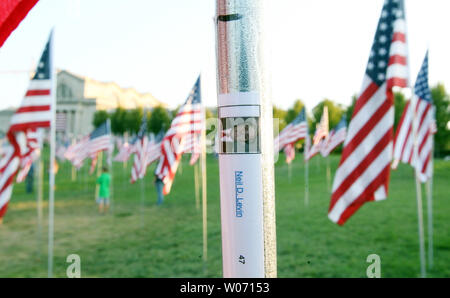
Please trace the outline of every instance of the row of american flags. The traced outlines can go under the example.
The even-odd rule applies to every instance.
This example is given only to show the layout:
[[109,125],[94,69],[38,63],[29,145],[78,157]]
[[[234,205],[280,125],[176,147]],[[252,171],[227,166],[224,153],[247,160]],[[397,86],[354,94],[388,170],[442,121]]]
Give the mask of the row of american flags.
[[[353,114],[347,126],[347,119],[342,118],[338,125],[329,131],[328,111],[325,106],[321,119],[311,141],[305,107],[299,114],[274,140],[275,152],[284,150],[288,164],[295,158],[295,144],[300,140],[305,139],[304,158],[306,162],[316,155],[328,156],[334,149],[343,144],[342,156],[334,178],[328,216],[332,221],[341,225],[366,202],[382,200],[388,196],[389,176],[391,165],[395,168],[399,161],[412,165],[420,174],[421,181],[426,181],[432,174],[432,137],[436,130],[433,107],[428,83],[428,52],[425,58],[414,87],[414,95],[407,104],[394,138],[393,129],[393,87],[404,88],[409,87],[409,72],[405,14],[402,0],[385,0],[367,65],[360,94],[355,104]],[[129,180],[133,183],[144,177],[150,164],[157,162],[155,175],[164,182],[164,194],[169,194],[182,154],[191,152],[191,164],[195,163],[201,152],[201,136],[205,126],[205,115],[201,100],[201,85],[199,76],[187,99],[176,114],[168,130],[151,137],[146,130],[146,117],[142,121],[141,129],[133,140],[122,145],[114,161],[126,161],[134,154],[133,165]],[[53,78],[51,69],[49,40],[21,105],[12,118],[10,128],[7,134],[10,146],[0,162],[0,217],[4,214],[11,195],[13,179],[22,180],[30,164],[37,157],[41,147],[37,137],[32,135],[42,129],[49,128],[53,121],[62,127],[65,120],[63,116],[54,119],[51,104]],[[58,155],[70,161],[75,167],[80,168],[86,159],[90,159],[92,173],[101,151],[112,152],[112,136],[109,122],[105,122],[90,134],[71,145],[58,151]]]

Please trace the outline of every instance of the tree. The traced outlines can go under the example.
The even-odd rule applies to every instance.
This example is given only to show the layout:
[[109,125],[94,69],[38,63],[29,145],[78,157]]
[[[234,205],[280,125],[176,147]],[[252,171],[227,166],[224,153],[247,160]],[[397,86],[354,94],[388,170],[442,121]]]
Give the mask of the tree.
[[431,94],[433,102],[436,108],[436,120],[437,132],[434,138],[435,142],[435,155],[442,156],[448,154],[450,150],[450,132],[449,128],[450,116],[450,95],[446,93],[445,87],[442,83],[438,83],[437,85],[431,88]]
[[293,108],[288,109],[285,116],[285,123],[288,124],[294,120],[298,115],[304,106],[304,103],[299,99],[297,99],[294,103],[292,107]]
[[161,106],[156,106],[153,110],[149,119],[148,124],[148,129],[149,131],[155,133],[153,134],[157,134],[162,130],[167,131],[170,126],[171,120],[169,114],[167,110]]
[[[278,129],[279,131],[283,130],[286,126],[287,124],[285,119],[287,114],[287,111],[283,110],[284,109],[279,108],[274,105],[273,108],[273,117],[275,121],[278,121]],[[276,129],[275,125],[274,128],[275,129]],[[277,134],[277,132],[274,133]]]
[[133,134],[137,134],[139,130],[142,119],[143,112],[142,108],[137,108],[139,109],[135,109],[126,111],[125,118],[125,130],[128,131],[131,135]]
[[109,114],[105,111],[103,110],[99,110],[94,113],[93,121],[92,123],[95,128],[97,128],[102,124],[109,118]]
[[342,106],[328,99],[325,99],[313,108],[313,122],[311,128],[311,132],[312,134],[317,124],[319,123],[323,113],[323,109],[326,105],[328,109],[329,127],[331,129],[337,125],[341,119],[342,115],[344,114],[344,110]]
[[126,110],[120,107],[119,107],[110,115],[111,121],[111,129],[113,133],[114,134],[118,135],[122,135],[125,133],[126,129],[126,119],[125,121],[126,115]]

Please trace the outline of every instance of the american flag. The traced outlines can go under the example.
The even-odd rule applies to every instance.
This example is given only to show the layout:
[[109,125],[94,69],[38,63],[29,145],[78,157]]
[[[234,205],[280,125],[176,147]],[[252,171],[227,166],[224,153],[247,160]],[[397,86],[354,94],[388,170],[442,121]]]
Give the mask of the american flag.
[[294,159],[295,155],[295,149],[293,144],[299,140],[304,139],[308,133],[308,129],[307,124],[305,108],[302,109],[296,118],[281,131],[274,141],[274,151],[277,152],[284,149],[284,151],[286,154],[286,162],[289,163]]
[[13,181],[21,166],[25,167],[23,173],[25,173],[28,162],[24,161],[31,153],[33,148],[36,144],[32,138],[26,138],[38,128],[49,128],[53,118],[51,105],[53,100],[52,87],[52,52],[51,48],[52,40],[52,33],[41,56],[38,66],[23,100],[20,107],[16,111],[11,120],[11,124],[7,134],[8,139],[11,145],[7,153],[0,162],[0,218],[5,214],[12,191]]
[[325,157],[329,155],[337,146],[345,141],[347,128],[347,123],[345,115],[343,115],[340,121],[335,128],[331,130],[323,145],[321,149],[321,154]]
[[181,106],[176,116],[173,120],[169,129],[162,140],[161,149],[161,157],[154,173],[163,181],[164,185],[163,192],[165,195],[169,193],[172,185],[175,174],[185,147],[186,142],[191,135],[201,134],[204,126],[204,111],[201,102],[201,85],[200,76],[199,76],[190,93],[184,105]]
[[366,202],[381,200],[387,198],[390,168],[393,146],[393,86],[406,87],[408,82],[406,31],[406,25],[402,0],[385,0],[372,47],[363,82],[362,92],[357,100],[349,126],[340,163],[335,175],[328,216],[332,221],[341,225]]
[[130,183],[136,183],[137,179],[141,179],[145,176],[147,167],[148,153],[148,148],[150,143],[147,134],[147,121],[146,116],[144,116],[137,136],[133,143],[135,148],[134,153],[134,161],[133,166],[131,172],[131,178]]
[[316,130],[313,139],[313,143],[314,145],[318,145],[322,140],[327,138],[328,136],[329,130],[328,111],[328,107],[324,105],[323,110],[323,114],[322,114],[320,122],[316,128]]
[[112,139],[110,126],[109,121],[106,121],[93,131],[89,136],[89,140],[87,146],[87,154],[91,159],[91,166],[90,173],[94,173],[93,172],[97,163],[98,157],[99,152],[103,151],[107,151],[111,150],[112,143]]
[[84,161],[87,156],[88,150],[89,135],[84,137],[79,141],[69,146],[66,151],[64,155],[67,160],[68,160],[78,169],[82,166]]
[[[434,110],[430,91],[428,83],[428,52],[425,57],[414,87],[414,95],[412,100],[408,102],[404,109],[401,119],[396,132],[394,151],[394,169],[399,161],[415,165],[418,171],[420,180],[425,183],[432,175],[432,160],[433,135],[436,131],[435,127]],[[417,134],[417,160],[414,160],[414,135]],[[414,131],[416,128],[416,134]]]
[[20,169],[18,173],[16,178],[16,182],[19,183],[23,182],[27,176],[33,162],[34,162],[39,158],[40,154],[40,150],[42,146],[42,137],[41,132],[36,129],[30,129],[25,133],[26,139],[26,150],[21,159],[20,165]]
[[119,147],[120,149],[118,153],[114,158],[114,161],[120,162],[124,162],[128,160],[131,154],[134,153],[135,147],[133,143],[124,142],[121,147]]
[[316,130],[313,138],[313,142],[312,147],[307,148],[307,153],[305,156],[305,160],[307,161],[309,160],[320,152],[325,144],[325,141],[328,137],[329,133],[328,114],[328,110],[327,106],[323,106],[323,113],[321,117],[320,123],[316,126]]
[[52,98],[52,74],[50,62],[51,54],[50,46],[52,37],[52,34],[46,45],[40,60],[35,74],[30,82],[28,89],[20,106],[12,117],[10,129],[12,131],[23,131],[27,129],[42,127],[50,127],[50,123],[52,118],[51,106]]
[[67,114],[62,112],[58,112],[57,114],[56,112],[55,127],[56,131],[66,131],[67,121]]

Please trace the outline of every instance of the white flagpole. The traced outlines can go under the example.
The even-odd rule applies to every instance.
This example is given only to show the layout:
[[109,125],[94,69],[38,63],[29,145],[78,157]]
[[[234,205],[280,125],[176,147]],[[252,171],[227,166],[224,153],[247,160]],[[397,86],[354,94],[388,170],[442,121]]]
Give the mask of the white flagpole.
[[226,0],[216,0],[216,22],[217,66],[219,134],[228,129],[235,132],[232,141],[222,141],[219,157],[222,237],[223,271],[224,277],[257,278],[277,276],[276,242],[274,178],[273,123],[270,81],[270,71],[266,63],[267,47],[265,13],[269,1],[251,0],[232,1]]
[[[420,261],[421,273],[421,277],[424,278],[426,277],[426,270],[425,247],[424,236],[423,217],[423,213],[422,192],[421,183],[419,177],[419,170],[417,166],[418,158],[418,152],[417,129],[417,117],[416,108],[412,108],[413,116],[412,122],[413,132],[414,141],[413,139],[413,156],[414,154],[413,163],[414,171],[415,175],[416,189],[417,209],[418,215],[418,223],[419,245]],[[415,103],[412,107],[416,107],[417,103],[418,105],[417,99],[413,94],[411,101]]]
[[51,111],[50,134],[50,148],[49,171],[50,169],[49,178],[49,206],[48,241],[48,276],[49,278],[53,277],[53,260],[54,238],[54,198],[55,176],[54,166],[55,158],[55,137],[56,133],[55,128],[56,100],[56,72],[54,62],[54,44],[55,32],[53,28],[51,35],[50,48],[50,66],[52,79],[51,96],[52,101],[51,104]]
[[[206,120],[204,117],[204,120],[201,138],[202,156],[202,165],[201,163],[202,169],[202,215],[203,237],[203,257],[205,273],[207,269],[206,265],[207,259],[207,201],[207,184],[206,161]],[[203,114],[205,118],[205,111]]]
[[[308,206],[309,202],[309,161],[305,159],[304,158],[305,166],[305,202],[305,206]],[[307,152],[306,154],[308,154]]]
[[38,231],[38,254],[40,258],[41,250],[42,228],[43,214],[43,183],[44,168],[42,154],[42,149],[40,155],[38,162],[38,188],[37,205],[37,209]]
[[[434,171],[433,169],[431,177],[430,176],[426,184],[427,200],[428,222],[428,265],[430,269],[433,267],[434,260],[432,259],[434,258],[433,253],[433,213],[432,200],[433,202],[432,193]],[[430,156],[431,167],[433,168],[434,164],[433,160],[434,158],[434,137],[432,140],[431,158]]]

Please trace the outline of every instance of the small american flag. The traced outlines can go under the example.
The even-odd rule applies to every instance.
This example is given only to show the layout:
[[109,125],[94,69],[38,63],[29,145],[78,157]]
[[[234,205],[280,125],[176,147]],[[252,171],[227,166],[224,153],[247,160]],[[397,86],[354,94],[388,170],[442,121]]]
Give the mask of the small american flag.
[[286,162],[289,163],[292,161],[295,156],[295,149],[293,145],[297,141],[305,138],[308,133],[308,128],[307,124],[305,108],[302,109],[296,118],[281,131],[274,141],[274,151],[277,152],[284,149],[286,156]]
[[112,142],[111,130],[110,128],[109,121],[106,121],[92,132],[89,136],[89,140],[87,146],[87,154],[91,159],[91,166],[90,173],[93,173],[98,159],[99,152],[103,151],[107,151],[111,150]]
[[114,158],[114,161],[121,162],[126,162],[129,158],[132,153],[134,153],[135,147],[133,143],[124,142],[121,147],[119,147],[120,149],[118,153]]
[[56,113],[55,127],[56,131],[66,131],[67,121],[67,114],[62,112],[57,112],[59,113]]
[[408,83],[406,28],[403,0],[385,0],[382,10],[363,81],[362,92],[357,100],[349,126],[339,166],[335,174],[328,216],[332,221],[342,225],[366,202],[382,200],[387,197],[393,145],[393,86],[406,87]]
[[178,166],[185,147],[186,142],[191,135],[201,134],[204,126],[204,111],[201,102],[201,89],[200,76],[199,76],[190,93],[184,105],[179,110],[176,116],[173,120],[169,129],[162,140],[161,149],[161,157],[157,167],[155,173],[164,183],[163,193],[166,195],[170,192],[171,187]]
[[347,123],[345,115],[343,115],[340,121],[335,128],[331,130],[323,145],[321,149],[321,154],[325,157],[329,155],[337,146],[345,141],[346,134],[347,128]]
[[[410,164],[417,167],[419,177],[422,182],[426,182],[432,175],[432,162],[433,134],[436,133],[435,124],[434,108],[428,83],[428,54],[427,52],[415,83],[413,100],[409,101],[405,107],[396,133],[394,151],[394,162],[393,167],[395,168],[399,161]],[[414,135],[417,134],[417,160],[414,160]],[[414,131],[415,127],[416,133]]]
[[318,145],[322,140],[327,138],[328,137],[329,129],[328,114],[328,110],[327,106],[323,106],[323,111],[320,122],[316,128],[316,130],[313,139],[313,143],[314,145]]

